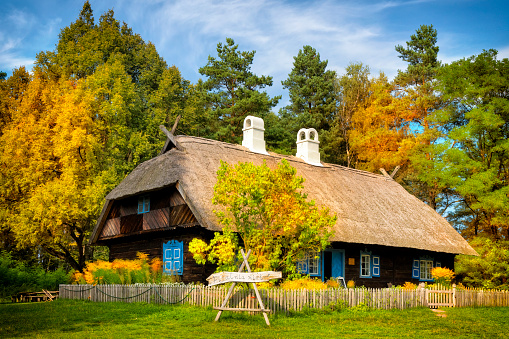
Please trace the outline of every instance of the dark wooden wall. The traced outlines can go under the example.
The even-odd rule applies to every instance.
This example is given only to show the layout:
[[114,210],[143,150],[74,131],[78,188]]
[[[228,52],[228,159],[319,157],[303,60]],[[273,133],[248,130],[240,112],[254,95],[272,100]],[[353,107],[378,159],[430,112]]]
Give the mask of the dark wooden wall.
[[163,243],[171,240],[184,241],[183,275],[179,277],[186,283],[193,282],[200,282],[205,283],[206,278],[215,271],[215,265],[208,264],[206,265],[198,265],[193,258],[189,250],[189,244],[193,238],[199,238],[208,242],[213,238],[213,232],[207,230],[199,226],[194,227],[176,228],[177,229],[129,237],[125,237],[113,239],[107,242],[110,252],[110,261],[117,259],[136,259],[138,251],[148,254],[149,258],[163,258]]
[[[333,243],[333,248],[345,250],[345,281],[352,280],[356,283],[356,286],[363,286],[377,288],[388,287],[388,284],[397,285],[402,285],[406,282],[410,282],[418,284],[420,280],[412,278],[412,267],[414,259],[418,259],[422,256],[428,256],[437,261],[441,262],[441,266],[454,269],[454,254],[440,253],[414,249],[390,247],[386,246],[342,243]],[[360,278],[360,255],[361,251],[371,252],[374,255],[380,256],[380,277],[364,278]],[[353,258],[355,264],[349,265],[349,258]]]

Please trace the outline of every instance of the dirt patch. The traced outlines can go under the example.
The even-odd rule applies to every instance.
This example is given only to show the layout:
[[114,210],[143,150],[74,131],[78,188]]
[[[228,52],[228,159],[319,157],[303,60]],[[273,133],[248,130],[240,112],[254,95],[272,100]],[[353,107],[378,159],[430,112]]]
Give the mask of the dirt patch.
[[444,318],[448,316],[447,315],[445,311],[440,309],[431,309],[435,314],[436,316]]

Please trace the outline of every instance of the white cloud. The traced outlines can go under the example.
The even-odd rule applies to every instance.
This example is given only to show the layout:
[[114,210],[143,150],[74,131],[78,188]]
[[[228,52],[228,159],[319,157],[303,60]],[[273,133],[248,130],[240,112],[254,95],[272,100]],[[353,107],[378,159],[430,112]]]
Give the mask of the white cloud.
[[498,52],[497,58],[500,60],[504,58],[509,58],[509,46],[506,46],[499,49]]

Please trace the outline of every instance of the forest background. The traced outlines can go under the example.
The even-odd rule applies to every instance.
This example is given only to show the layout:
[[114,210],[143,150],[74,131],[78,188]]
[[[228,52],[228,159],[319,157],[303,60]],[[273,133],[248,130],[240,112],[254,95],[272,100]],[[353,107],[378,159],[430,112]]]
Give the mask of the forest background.
[[432,25],[420,25],[404,46],[394,46],[406,66],[391,82],[384,73],[372,74],[368,65],[353,63],[345,66],[345,74],[339,75],[327,68],[328,64],[312,46],[303,46],[294,59],[292,70],[282,84],[289,93],[290,103],[274,113],[280,97],[270,97],[266,91],[273,83],[270,75],[256,75],[250,70],[256,51],[242,51],[231,38],[217,44],[217,51],[199,71],[203,78],[194,84],[183,78],[177,67],[167,65],[151,42],[146,42],[127,25],[116,20],[112,9],[95,19],[90,3],[86,2],[76,21],[61,30],[55,50],[38,52],[32,73],[21,67],[14,69],[10,77],[3,71],[0,76],[0,248],[25,265],[54,270],[59,267],[81,270],[88,259],[105,257],[104,251],[88,247],[88,238],[98,216],[106,194],[140,163],[156,155],[166,139],[157,126],[169,126],[181,115],[177,133],[198,136],[240,144],[242,121],[247,114],[261,117],[265,120],[267,149],[278,153],[295,154],[296,133],[301,127],[315,128],[320,136],[322,161],[374,172],[399,168],[394,178],[410,192],[443,215],[483,255],[479,258],[464,258],[460,267],[487,265],[483,272],[494,270],[502,284],[507,284],[509,276],[509,107],[509,60],[497,58],[497,50],[487,49],[480,54],[445,64],[438,62],[437,32]]

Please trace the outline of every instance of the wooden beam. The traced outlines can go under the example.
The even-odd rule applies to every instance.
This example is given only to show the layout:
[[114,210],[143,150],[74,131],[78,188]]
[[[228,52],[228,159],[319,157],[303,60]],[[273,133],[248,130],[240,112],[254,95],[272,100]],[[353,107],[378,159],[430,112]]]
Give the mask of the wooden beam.
[[388,174],[384,168],[380,168],[379,170],[384,176],[385,177],[391,179],[392,179],[389,174]]
[[171,130],[172,135],[175,135],[176,129],[179,122],[181,118],[181,115],[179,114],[176,119],[174,124]]
[[394,177],[400,168],[399,164],[398,166],[396,166],[391,174],[390,173],[391,178],[395,178]]
[[160,155],[161,155],[175,147],[176,148],[181,151],[183,151],[183,148],[179,145],[175,139],[174,134],[169,131],[162,125],[158,126],[162,132],[167,136],[167,139],[160,153]]
[[263,309],[245,308],[238,308],[220,307],[213,307],[213,309],[224,311],[228,310],[229,311],[240,311],[259,312],[271,312],[271,310],[267,309]]

